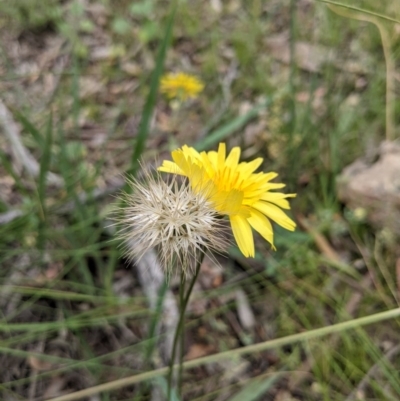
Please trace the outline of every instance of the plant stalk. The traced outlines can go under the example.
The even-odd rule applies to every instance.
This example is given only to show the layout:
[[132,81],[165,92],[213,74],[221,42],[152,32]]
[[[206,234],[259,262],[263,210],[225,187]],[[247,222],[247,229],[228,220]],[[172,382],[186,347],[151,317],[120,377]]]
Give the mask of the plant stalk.
[[[185,273],[186,275],[184,268],[181,274],[180,301],[180,312],[179,319],[175,333],[174,338],[172,351],[168,370],[167,381],[167,400],[171,401],[172,388],[174,365],[178,342],[179,338],[181,337],[183,343],[184,319],[187,305],[195,283],[198,277],[202,263],[203,262],[206,250],[202,248],[201,253],[197,262],[195,273],[191,281],[188,289],[185,295],[183,297],[184,291],[184,287],[186,280]],[[179,361],[178,391],[180,394],[182,383],[183,359],[183,345],[181,342],[181,355]]]

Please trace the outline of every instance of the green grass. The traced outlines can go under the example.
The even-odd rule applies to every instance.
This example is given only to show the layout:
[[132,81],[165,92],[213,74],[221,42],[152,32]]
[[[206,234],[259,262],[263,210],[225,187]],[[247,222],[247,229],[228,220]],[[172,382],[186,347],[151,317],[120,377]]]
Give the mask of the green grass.
[[[304,400],[344,400],[365,381],[365,400],[394,400],[400,397],[399,365],[397,356],[387,357],[398,342],[398,316],[361,326],[357,319],[398,307],[396,235],[359,220],[337,200],[336,179],[344,167],[362,155],[369,154],[386,136],[385,114],[386,68],[380,35],[374,23],[351,19],[335,13],[322,0],[309,3],[290,1],[221,2],[221,10],[211,1],[179,2],[177,9],[160,0],[93,2],[89,9],[74,0],[61,5],[51,0],[44,11],[33,2],[18,1],[13,5],[0,4],[0,60],[2,99],[20,126],[22,142],[38,162],[39,174],[34,178],[19,168],[6,139],[0,138],[0,216],[17,208],[23,214],[0,227],[0,359],[4,368],[0,375],[0,399],[41,398],[58,378],[65,379],[62,389],[70,392],[104,384],[100,400],[149,399],[152,387],[166,388],[157,345],[164,338],[155,329],[161,311],[150,310],[134,269],[123,256],[118,241],[114,240],[109,215],[124,174],[138,174],[140,158],[146,163],[166,158],[172,147],[188,144],[200,150],[215,149],[220,141],[242,146],[244,158],[264,157],[263,170],[277,171],[288,190],[299,194],[291,203],[294,218],[305,216],[317,233],[325,238],[341,259],[333,260],[319,248],[312,233],[299,227],[293,234],[276,228],[276,252],[271,253],[267,244],[256,236],[257,258],[246,261],[234,246],[221,262],[223,282],[215,288],[208,283],[194,296],[201,313],[189,312],[187,322],[188,350],[194,345],[207,346],[214,356],[200,363],[216,363],[213,373],[189,361],[184,373],[184,399],[199,400],[228,399],[256,400],[274,397],[285,390]],[[199,98],[176,112],[157,91],[162,71],[181,71],[197,74],[207,85]],[[269,40],[286,34],[285,48],[293,52],[297,43],[306,43],[314,54],[322,49],[334,51],[341,62],[323,62],[317,71],[306,71],[293,53],[286,64],[270,48]],[[341,9],[377,18],[393,36],[393,20],[400,20],[399,10],[370,1],[347,2]],[[256,328],[247,331],[241,326],[234,295],[239,288],[245,292],[256,319]],[[231,356],[237,365],[247,362],[244,380],[227,379],[222,361]],[[294,378],[307,361],[313,361],[302,381]],[[267,346],[241,355],[243,346],[261,343]],[[350,329],[340,328],[330,335],[329,326],[349,321]],[[58,175],[62,186],[49,185],[48,172]],[[399,54],[395,40],[390,47],[395,63]],[[327,327],[323,335],[314,335],[316,329]],[[360,287],[369,274],[372,278],[366,287]],[[357,73],[345,68],[351,60]],[[61,70],[57,70],[60,60],[67,60]],[[357,307],[347,312],[354,301]]]

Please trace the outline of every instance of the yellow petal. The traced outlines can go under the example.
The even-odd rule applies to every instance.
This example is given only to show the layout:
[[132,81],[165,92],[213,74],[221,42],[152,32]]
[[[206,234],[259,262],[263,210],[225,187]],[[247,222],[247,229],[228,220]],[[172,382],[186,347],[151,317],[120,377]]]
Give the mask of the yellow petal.
[[182,171],[174,162],[170,161],[163,161],[163,165],[158,168],[158,171],[169,173],[184,175]]
[[271,172],[267,173],[263,173],[265,179],[270,180],[271,180],[277,177],[279,175],[275,172]]
[[258,158],[250,162],[243,162],[238,165],[238,169],[240,172],[243,180],[245,180],[262,164],[263,160],[263,158]]
[[288,217],[279,207],[271,203],[269,203],[262,201],[260,201],[253,204],[252,207],[264,214],[268,217],[273,220],[284,228],[290,231],[294,231],[296,224],[293,220]]
[[234,147],[229,154],[226,160],[225,165],[231,168],[231,169],[235,169],[237,168],[241,152],[239,147]]
[[296,194],[287,194],[281,193],[267,192],[263,194],[262,194],[260,198],[260,200],[262,200],[276,204],[278,206],[283,209],[290,209],[290,207],[289,203],[285,198],[297,197],[296,196]]
[[207,180],[203,179],[207,175],[202,167],[196,165],[192,165],[191,168],[190,173],[188,176],[192,188],[196,193],[200,193],[205,192],[205,188],[207,184]]
[[240,250],[245,257],[254,257],[255,252],[254,249],[254,243],[252,231],[250,225],[246,219],[240,215],[230,216],[230,221],[234,237],[237,243]]
[[189,147],[186,145],[185,144],[182,148],[184,152],[185,155],[188,156],[192,157],[195,161],[196,160],[200,159],[200,155],[193,147]]
[[250,196],[254,196],[254,193],[261,194],[273,189],[283,188],[286,184],[280,184],[268,183],[264,184],[256,181],[255,182],[251,182],[251,178],[250,177],[247,181],[246,187],[242,186],[242,188],[241,188],[244,192]]
[[272,246],[274,249],[273,240],[273,229],[270,221],[263,214],[256,210],[251,208],[250,211],[251,215],[247,220],[252,227],[263,236],[263,238],[267,240]]
[[207,156],[210,162],[214,168],[215,171],[219,170],[218,169],[218,156],[217,152],[213,151],[209,151],[207,154]]
[[208,176],[212,178],[215,173],[215,169],[208,156],[206,152],[201,152],[200,157],[201,162],[203,166],[207,172]]
[[219,191],[213,196],[212,200],[217,210],[220,214],[233,215],[239,213],[242,204],[243,198],[243,192],[233,189],[229,191]]
[[225,143],[221,143],[219,144],[218,153],[218,164],[217,164],[219,169],[223,169],[225,164],[226,152],[226,147]]
[[177,150],[172,152],[172,157],[177,166],[182,170],[183,174],[183,175],[188,176],[190,172],[190,164],[181,150]]
[[285,187],[286,185],[287,184],[279,183],[269,183],[263,186],[263,188],[267,190],[274,189],[280,189]]

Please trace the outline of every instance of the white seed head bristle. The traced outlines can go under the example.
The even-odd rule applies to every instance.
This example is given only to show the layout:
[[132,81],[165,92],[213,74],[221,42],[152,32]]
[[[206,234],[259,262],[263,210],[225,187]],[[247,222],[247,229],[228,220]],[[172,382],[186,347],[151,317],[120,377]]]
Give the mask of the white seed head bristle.
[[226,249],[227,243],[221,219],[206,198],[193,192],[187,181],[180,181],[180,177],[172,176],[169,182],[165,182],[157,172],[153,177],[149,172],[145,172],[143,182],[134,179],[129,182],[132,188],[132,194],[123,194],[125,204],[122,215],[119,219],[120,224],[119,237],[124,240],[126,254],[130,259],[139,260],[150,248],[157,247],[160,260],[163,266],[168,273],[177,266],[188,274],[202,253],[208,250],[222,252]]

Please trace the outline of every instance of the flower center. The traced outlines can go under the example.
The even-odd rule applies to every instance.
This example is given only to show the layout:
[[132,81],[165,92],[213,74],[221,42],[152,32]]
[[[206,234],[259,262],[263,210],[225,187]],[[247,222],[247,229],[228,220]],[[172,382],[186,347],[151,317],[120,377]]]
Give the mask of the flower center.
[[211,200],[215,208],[220,214],[229,215],[229,216],[237,214],[241,211],[244,194],[243,190],[241,190],[240,174],[228,167],[226,167],[222,170],[216,172],[214,176],[209,178],[215,188],[211,192],[210,200]]

